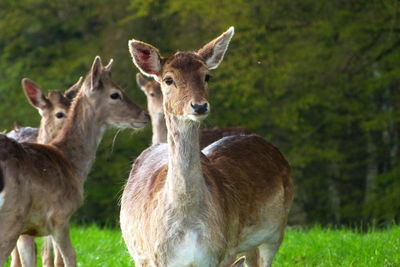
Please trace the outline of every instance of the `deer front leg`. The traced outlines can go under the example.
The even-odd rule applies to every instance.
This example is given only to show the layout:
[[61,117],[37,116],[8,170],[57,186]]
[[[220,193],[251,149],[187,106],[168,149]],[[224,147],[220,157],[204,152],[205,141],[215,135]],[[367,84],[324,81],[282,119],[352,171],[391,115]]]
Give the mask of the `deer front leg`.
[[258,248],[253,249],[244,253],[245,257],[245,260],[247,267],[258,267],[259,265],[258,261],[259,257],[259,253]]
[[8,207],[0,207],[0,266],[3,266],[7,258],[15,247],[19,236],[21,231],[23,227],[23,221],[20,216],[9,211]]
[[44,267],[64,266],[64,263],[61,254],[57,248],[57,246],[51,236],[47,236],[44,241],[44,243],[42,251],[42,263]]
[[57,247],[55,242],[53,239],[53,244],[54,260],[54,266],[65,266],[63,260],[61,253]]
[[245,257],[242,257],[240,258],[234,262],[231,266],[232,267],[244,267],[245,265],[244,266],[245,262]]
[[[45,237],[43,246],[42,251],[42,263],[44,267],[55,267],[54,258],[53,250],[55,254],[54,248],[57,247],[53,244],[53,240],[51,236],[46,236],[48,237]],[[61,254],[58,254],[59,260],[60,262],[60,259],[62,263],[62,259]]]
[[[14,248],[12,256],[12,262],[11,266],[13,267],[17,267],[21,266],[25,267],[36,266],[36,245],[32,236],[26,235],[21,235],[18,239],[16,248]],[[14,258],[14,254],[15,256],[15,261]]]
[[[17,227],[20,229],[8,229],[6,227],[2,228],[0,222],[0,266],[3,266],[7,258],[15,247],[18,239],[19,233],[21,227]],[[12,231],[8,233],[8,230]]]
[[269,267],[272,266],[272,262],[283,240],[283,233],[284,235],[283,229],[280,231],[273,237],[269,240],[262,244],[258,247],[259,255],[259,266],[265,267]]
[[76,255],[71,243],[69,232],[69,228],[68,224],[63,226],[55,229],[53,234],[52,237],[56,245],[55,247],[55,251],[58,249],[62,256],[62,257],[64,264],[62,264],[62,261],[57,261],[58,256],[56,251],[56,265],[57,267],[61,267],[65,265],[65,267],[76,267]]
[[12,252],[11,257],[11,262],[10,266],[13,267],[22,267],[22,262],[21,264],[20,256],[18,250],[18,249],[19,248],[15,247]]

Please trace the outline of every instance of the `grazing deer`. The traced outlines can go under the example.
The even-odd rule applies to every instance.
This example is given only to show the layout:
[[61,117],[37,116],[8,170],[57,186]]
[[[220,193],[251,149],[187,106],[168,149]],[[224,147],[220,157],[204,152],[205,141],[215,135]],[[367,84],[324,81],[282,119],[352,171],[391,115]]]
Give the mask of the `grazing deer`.
[[235,30],[231,28],[196,52],[178,52],[169,57],[162,57],[156,48],[141,41],[133,40],[129,41],[129,47],[134,63],[144,75],[152,76],[160,83],[163,96],[163,105],[168,132],[167,143],[154,145],[142,152],[134,163],[122,195],[120,221],[123,237],[136,266],[228,266],[235,261],[237,254],[245,253],[248,266],[269,266],[282,241],[293,194],[293,190],[290,167],[278,149],[259,136],[255,135],[226,137],[210,145],[201,152],[199,144],[199,127],[202,120],[206,118],[210,111],[210,105],[208,101],[208,70],[217,68],[222,59]]
[[[153,135],[152,138],[152,144],[163,143],[167,143],[167,127],[165,121],[163,107],[163,98],[160,84],[154,80],[150,80],[145,78],[141,73],[137,73],[136,77],[136,81],[138,85],[145,94],[147,99],[148,112],[151,118]],[[230,127],[220,128],[216,127],[208,129],[201,130],[200,135],[200,148],[203,148],[212,143],[224,137],[233,135],[252,134],[251,131],[243,127],[237,126]]]
[[[33,107],[37,108],[41,117],[40,128],[22,127],[14,126],[14,130],[7,134],[7,136],[16,140],[20,143],[25,142],[35,142],[43,144],[48,143],[54,139],[66,121],[67,113],[73,98],[77,93],[81,85],[82,77],[63,94],[56,90],[51,90],[46,97],[42,92],[42,89],[29,79],[26,78],[22,80],[22,86],[28,100]],[[31,266],[36,266],[36,246],[33,237],[28,235],[21,235],[18,240],[15,248],[12,253],[11,267],[17,267],[22,266],[21,253],[25,254],[24,259],[25,265],[29,262]],[[51,238],[46,237],[42,253],[43,266],[53,266],[52,250],[53,251]],[[30,260],[26,260],[29,256]]]
[[70,108],[67,120],[56,138],[47,145],[31,143],[20,143],[8,138],[4,135],[0,135],[0,167],[2,188],[0,195],[0,265],[2,265],[16,243],[19,235],[24,234],[35,236],[44,236],[51,235],[62,257],[66,267],[76,266],[76,257],[69,236],[69,221],[71,216],[82,203],[83,199],[83,184],[94,160],[97,147],[101,140],[105,130],[112,125],[121,128],[142,128],[147,124],[149,117],[144,111],[131,101],[125,93],[112,81],[110,71],[112,61],[104,68],[100,58],[96,57],[92,66]]

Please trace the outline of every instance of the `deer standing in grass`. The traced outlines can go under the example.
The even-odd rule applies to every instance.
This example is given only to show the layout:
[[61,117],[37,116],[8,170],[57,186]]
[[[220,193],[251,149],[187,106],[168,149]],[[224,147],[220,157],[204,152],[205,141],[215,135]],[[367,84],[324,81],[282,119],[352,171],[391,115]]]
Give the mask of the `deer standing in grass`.
[[[40,129],[28,127],[16,128],[6,136],[13,138],[20,143],[25,142],[35,142],[43,144],[50,143],[56,136],[63,126],[66,120],[69,107],[73,98],[77,93],[81,85],[82,77],[63,94],[57,90],[51,90],[46,97],[42,92],[42,89],[29,79],[26,78],[22,80],[22,86],[28,100],[33,107],[37,108],[41,116]],[[23,266],[22,261],[25,265],[36,266],[36,247],[33,237],[28,235],[21,235],[18,240],[17,245],[12,253],[11,267],[16,267]],[[53,266],[53,260],[52,253],[53,247],[51,238],[46,237],[42,253],[43,266]],[[21,257],[22,253],[25,256]]]
[[[136,81],[138,85],[145,94],[147,99],[147,105],[149,114],[151,118],[152,128],[152,144],[163,143],[167,143],[167,126],[166,126],[163,108],[163,98],[160,85],[157,81],[153,80],[146,79],[141,73],[137,73],[136,77]],[[244,127],[236,126],[233,127],[229,127],[221,128],[216,127],[207,129],[202,129],[200,133],[200,148],[203,148],[212,143],[226,136],[249,134],[253,133]]]
[[152,76],[160,83],[163,96],[163,105],[168,133],[167,144],[154,145],[141,153],[134,163],[122,196],[121,203],[120,223],[124,240],[137,266],[230,266],[238,254],[245,253],[247,266],[269,266],[282,241],[293,194],[293,188],[290,167],[278,149],[257,135],[226,137],[210,145],[200,152],[199,139],[199,127],[202,120],[206,118],[210,111],[207,77],[209,69],[216,69],[222,60],[234,31],[232,26],[229,30],[196,52],[178,52],[171,56],[163,58],[155,47],[137,40],[130,40],[129,47],[134,63],[144,75]]
[[104,67],[100,58],[96,57],[92,66],[70,108],[67,120],[57,137],[49,145],[30,143],[20,144],[4,135],[0,135],[0,267],[4,262],[7,256],[15,246],[18,237],[22,234],[28,234],[34,236],[44,236],[51,235],[66,267],[76,266],[76,257],[69,236],[69,221],[71,216],[82,203],[83,199],[83,185],[95,157],[96,150],[106,129],[111,126],[122,128],[143,128],[147,123],[149,118],[145,112],[130,100],[126,94],[112,81],[110,71],[111,63]]

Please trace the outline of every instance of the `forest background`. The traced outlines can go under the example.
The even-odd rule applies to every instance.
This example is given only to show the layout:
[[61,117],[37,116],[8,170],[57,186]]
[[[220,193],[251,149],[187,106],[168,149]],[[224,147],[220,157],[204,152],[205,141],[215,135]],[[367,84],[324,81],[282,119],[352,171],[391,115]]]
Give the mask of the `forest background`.
[[[90,0],[84,1],[0,0],[0,130],[11,130],[14,121],[23,126],[38,126],[39,116],[26,100],[20,84],[22,78],[29,77],[46,89],[66,89],[88,71],[95,56],[100,55],[105,62],[114,57],[113,77],[142,108],[146,105],[146,98],[135,82],[136,69],[130,57],[127,44],[128,40],[134,38],[157,46],[165,56],[179,50],[196,50],[232,25],[236,31],[224,60],[218,69],[211,72],[210,89],[211,116],[204,122],[204,127],[244,126],[263,136],[280,148],[292,166],[296,188],[295,206],[291,219],[292,224],[353,225],[368,224],[383,225],[400,222],[400,153],[399,149],[400,117],[400,2],[396,0],[380,1],[255,0],[251,1],[237,0],[222,1],[210,0],[193,1],[181,0],[124,0],[118,1]],[[74,218],[77,223],[93,223],[112,226],[118,224],[119,198],[133,161],[151,142],[151,130],[149,125],[144,131],[134,133],[127,130],[116,135],[116,131],[109,131],[100,145],[95,163],[87,181],[85,204]]]

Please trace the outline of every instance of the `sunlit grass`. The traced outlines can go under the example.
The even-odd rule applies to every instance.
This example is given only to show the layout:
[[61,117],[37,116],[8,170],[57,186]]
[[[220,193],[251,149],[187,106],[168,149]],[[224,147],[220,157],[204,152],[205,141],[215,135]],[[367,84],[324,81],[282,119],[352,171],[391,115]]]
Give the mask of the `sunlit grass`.
[[[289,228],[286,233],[286,237],[274,262],[274,266],[370,266],[400,266],[400,226],[394,226],[387,230],[375,230],[367,233],[363,233],[345,229],[338,230],[326,229],[319,227],[315,227],[309,230]],[[126,249],[120,233],[117,229],[100,229],[95,225],[86,227],[73,227],[71,234],[73,244],[78,256],[78,266],[133,266],[133,263]],[[41,240],[39,240],[39,249],[41,246]],[[5,266],[10,266],[8,261]],[[39,266],[42,266],[39,259]]]
[[400,266],[400,227],[396,226],[386,230],[379,230],[362,233],[344,229],[340,230],[323,229],[318,227],[315,227],[309,230],[293,229],[289,229],[275,262],[275,266],[359,266]]

